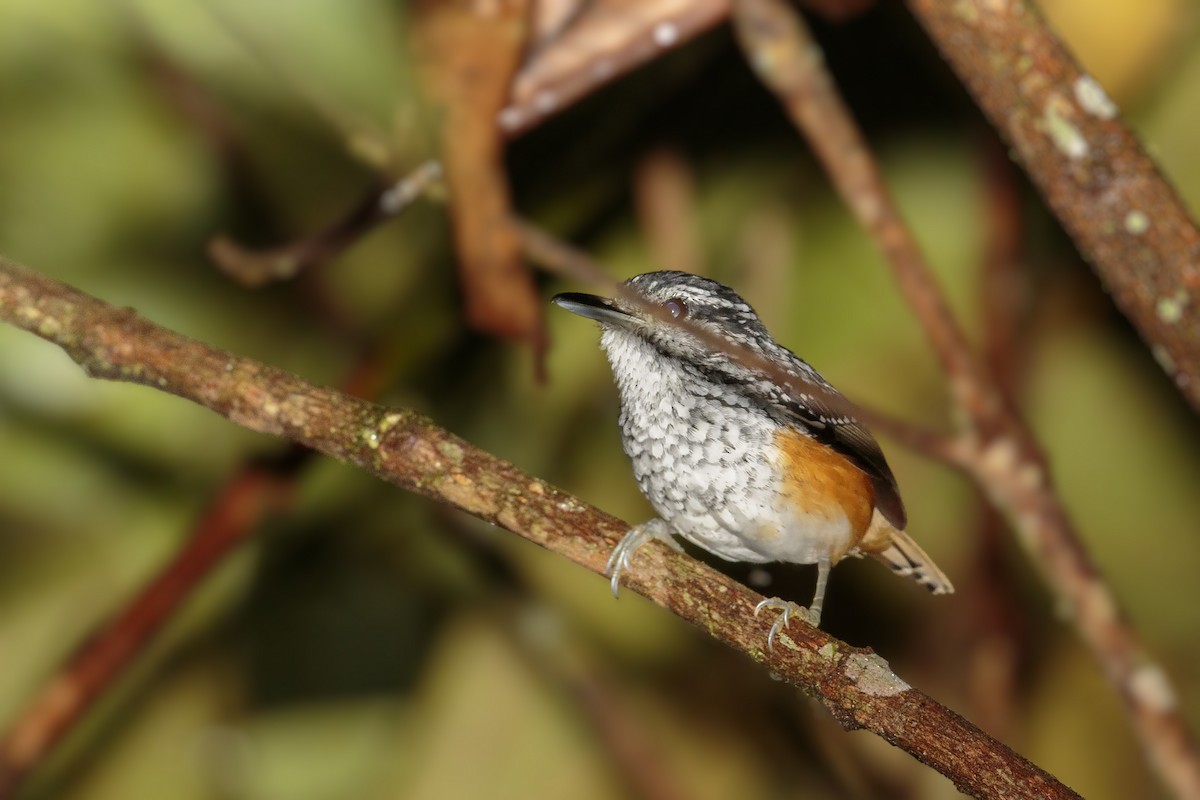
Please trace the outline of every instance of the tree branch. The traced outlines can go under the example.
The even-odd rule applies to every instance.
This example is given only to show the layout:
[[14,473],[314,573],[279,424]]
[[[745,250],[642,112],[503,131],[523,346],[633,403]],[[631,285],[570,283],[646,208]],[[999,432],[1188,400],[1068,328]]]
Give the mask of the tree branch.
[[750,62],[808,140],[845,201],[886,256],[903,293],[940,358],[956,401],[968,423],[960,443],[959,462],[1008,518],[1028,553],[1122,698],[1150,762],[1179,797],[1200,798],[1200,754],[1166,674],[1149,654],[1087,551],[1050,480],[1048,464],[1031,433],[967,343],[913,237],[888,194],[879,167],[826,70],[821,53],[798,14],[781,0],[734,0],[734,15],[739,37]]
[[173,557],[121,610],[75,652],[18,716],[0,740],[0,799],[14,794],[30,771],[39,765],[152,640],[218,563],[240,543],[258,530],[260,521],[283,504],[291,493],[291,481],[261,463],[240,471],[219,491],[195,527],[187,543]]
[[271,248],[253,249],[241,244],[226,235],[217,235],[208,244],[208,255],[220,269],[243,286],[255,288],[279,281],[290,280],[309,268],[333,259],[360,240],[376,226],[402,212],[443,176],[439,162],[429,159],[417,166],[411,173],[386,185],[373,184],[355,206],[328,227],[289,243]]
[[1158,171],[1099,84],[1077,65],[1030,4],[1021,0],[999,3],[970,0],[954,3],[908,0],[911,11],[1013,151],[1054,212],[1111,293],[1116,304],[1136,326],[1158,360],[1196,410],[1200,410],[1200,306],[1196,295],[1200,282],[1200,232],[1173,188]]
[[[208,347],[48,278],[33,275],[0,258],[0,318],[59,345],[93,377],[142,384],[189,399],[255,431],[281,436],[363,469],[394,484],[459,509],[525,537],[594,572],[602,573],[609,552],[628,528],[626,524],[476,448],[411,411],[381,407],[302,380],[279,369]],[[1077,798],[1069,788],[950,710],[904,683],[880,657],[795,621],[772,652],[764,649],[771,619],[753,615],[760,596],[705,565],[658,545],[638,551],[641,567],[630,573],[627,586],[766,666],[777,675],[815,696],[846,729],[868,729],[946,775],[964,792],[978,797]]]

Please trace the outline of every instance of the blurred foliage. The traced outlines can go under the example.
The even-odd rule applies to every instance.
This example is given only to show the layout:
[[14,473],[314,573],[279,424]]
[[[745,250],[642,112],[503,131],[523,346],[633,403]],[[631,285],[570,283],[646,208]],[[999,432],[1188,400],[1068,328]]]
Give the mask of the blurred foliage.
[[[641,759],[686,797],[952,797],[950,783],[873,738],[839,733],[795,693],[628,592],[614,604],[603,581],[525,542],[336,465],[315,460],[300,476],[295,506],[230,559],[31,786],[33,798],[621,797],[632,789],[604,729],[608,715],[645,746]],[[251,245],[281,244],[337,219],[383,169],[398,175],[428,155],[432,132],[413,86],[403,5],[382,0],[0,1],[0,252],[189,335],[338,386],[369,351],[380,359],[388,402],[420,408],[458,434],[630,521],[649,516],[618,445],[615,393],[591,325],[550,312],[549,382],[537,384],[530,354],[464,330],[444,208],[422,202],[331,263],[289,284],[251,293],[228,282],[205,257],[206,241],[224,231]],[[520,210],[581,243],[621,278],[654,268],[634,201],[633,173],[663,147],[688,168],[704,271],[740,288],[776,333],[855,399],[935,425],[949,413],[938,368],[875,250],[849,217],[770,98],[756,86],[726,32],[718,30],[607,89],[511,146],[511,177]],[[0,326],[0,720],[11,720],[65,655],[177,549],[215,489],[247,459],[285,447],[152,389],[91,382],[52,345]],[[1175,681],[1192,720],[1200,723],[1200,606],[1185,592],[1200,569],[1197,427],[1195,420],[1027,186],[1022,183],[1022,404],[1051,454],[1057,480],[1096,558]],[[1017,673],[995,733],[1090,798],[1149,796],[1156,791],[1109,686],[1054,609],[1022,553],[1005,543],[999,592],[972,589],[980,558],[978,498],[960,477],[885,442],[910,508],[911,528],[963,590],[952,599],[929,598],[871,564],[851,563],[834,572],[826,627],[854,643],[874,646],[918,686],[974,719],[980,702],[970,653],[983,653],[986,619],[1008,618]],[[992,136],[902,8],[884,5],[843,26],[816,25],[831,64],[963,321],[978,339]],[[1119,102],[1193,207],[1200,205],[1200,33],[1195,6],[1180,0],[1052,0],[1045,11]],[[806,600],[808,570],[723,568]],[[219,136],[188,109],[195,91],[217,116]],[[542,278],[544,293],[577,288]]]

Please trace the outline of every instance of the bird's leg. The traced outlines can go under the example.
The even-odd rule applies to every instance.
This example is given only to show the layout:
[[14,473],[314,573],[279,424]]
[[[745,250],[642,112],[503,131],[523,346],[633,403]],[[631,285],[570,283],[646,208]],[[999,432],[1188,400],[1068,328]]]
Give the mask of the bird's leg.
[[817,561],[818,573],[816,587],[811,605],[807,608],[795,603],[776,597],[767,599],[759,603],[755,609],[755,616],[765,608],[781,612],[768,633],[768,649],[773,649],[773,642],[778,633],[786,628],[792,616],[796,615],[815,627],[819,627],[824,598],[832,565],[831,560],[827,557]]
[[630,565],[630,559],[635,551],[647,542],[656,539],[664,542],[678,552],[683,552],[683,548],[673,539],[669,526],[663,519],[654,518],[630,529],[614,549],[607,563],[605,572],[611,579],[611,588],[614,598],[618,597],[620,576]]
[[807,611],[808,620],[815,627],[819,627],[823,603],[832,566],[830,558],[825,557],[818,560],[818,575],[813,600]]

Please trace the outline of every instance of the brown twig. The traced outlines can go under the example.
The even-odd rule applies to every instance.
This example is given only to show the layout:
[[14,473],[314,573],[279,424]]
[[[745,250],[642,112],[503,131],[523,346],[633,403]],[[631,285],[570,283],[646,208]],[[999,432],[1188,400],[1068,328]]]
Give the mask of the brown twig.
[[969,428],[960,441],[962,464],[999,509],[1005,512],[1027,550],[1125,702],[1136,733],[1151,763],[1179,797],[1200,798],[1200,754],[1164,671],[1150,657],[1082,543],[1067,512],[1050,482],[1048,465],[1027,427],[1007,402],[962,335],[914,239],[886,191],[878,166],[825,68],[819,48],[796,13],[781,0],[735,0],[734,11],[737,30],[748,58],[767,86],[776,92],[797,127],[803,132],[848,205],[883,250],[905,296],[939,356]]
[[1029,2],[1021,0],[999,3],[971,0],[952,3],[910,0],[910,9],[1000,133],[1008,141],[1021,164],[1109,290],[1118,306],[1138,329],[1159,362],[1195,408],[1200,410],[1200,233],[1174,189],[1165,180],[1094,78],[1081,71]]
[[[281,436],[361,468],[385,480],[464,511],[527,538],[596,573],[602,573],[608,554],[629,526],[448,433],[414,412],[381,407],[304,381],[281,370],[205,346],[53,280],[31,274],[0,259],[0,318],[59,345],[93,377],[143,384],[192,400],[250,429]],[[771,652],[764,647],[772,620],[753,614],[760,596],[699,562],[656,545],[639,551],[637,560],[645,567],[631,571],[628,586],[817,697],[845,728],[867,728],[951,778],[961,790],[978,797],[1066,798],[1078,796],[1057,780],[943,706],[903,682],[873,652],[853,647],[799,622],[778,638],[779,646]]]
[[189,541],[156,576],[112,619],[84,643],[17,718],[0,740],[0,798],[10,797],[33,768],[42,761],[124,671],[170,619],[217,563],[257,528],[263,517],[284,504],[292,483],[273,469],[259,465],[243,470],[220,490],[195,528]]
[[503,132],[510,137],[520,135],[627,72],[676,48],[725,19],[729,9],[729,0],[598,0],[547,43],[533,52],[516,76],[509,103],[499,114],[498,121]]
[[238,243],[226,235],[218,235],[209,244],[209,256],[223,272],[247,287],[258,287],[274,282],[292,279],[300,273],[335,257],[357,242],[378,224],[399,214],[441,178],[442,171],[438,161],[425,161],[405,177],[386,185],[374,185],[366,192],[357,205],[328,227],[295,241],[275,247],[257,250]]

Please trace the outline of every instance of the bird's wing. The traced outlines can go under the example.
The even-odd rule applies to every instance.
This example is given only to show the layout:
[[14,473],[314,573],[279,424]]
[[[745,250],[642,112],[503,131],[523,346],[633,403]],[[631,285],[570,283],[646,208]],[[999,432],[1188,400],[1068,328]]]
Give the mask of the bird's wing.
[[[781,405],[790,414],[807,427],[814,437],[850,459],[854,464],[871,478],[876,497],[876,505],[887,521],[902,532],[906,528],[907,514],[895,478],[879,445],[867,427],[842,409],[833,409],[819,397],[807,393],[798,397],[792,392]],[[841,397],[840,393],[819,375],[813,368],[788,351],[793,361],[793,373],[807,382],[821,387],[825,394]]]
[[824,401],[824,397],[842,398],[841,394],[813,368],[789,350],[768,339],[768,346],[774,348],[773,356],[786,364],[785,371],[800,382],[815,387],[812,393],[800,389],[783,387],[777,378],[746,367],[730,359],[725,352],[715,351],[705,356],[706,378],[737,387],[767,407],[775,409],[811,433],[814,438],[844,455],[872,480],[876,505],[887,521],[901,531],[905,530],[907,518],[896,480],[881,449],[867,427],[848,413],[849,402],[839,407]]
[[817,438],[847,456],[871,478],[876,496],[876,506],[886,519],[898,530],[905,531],[907,519],[905,507],[901,498],[896,480],[878,444],[868,429],[859,422],[852,420],[845,424],[834,425],[827,428],[828,440],[818,432]]

